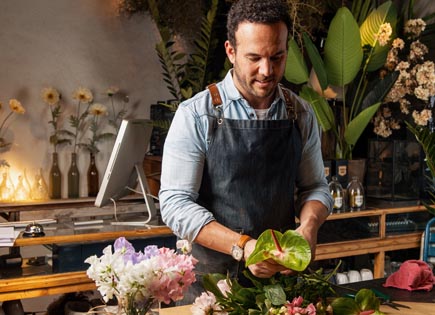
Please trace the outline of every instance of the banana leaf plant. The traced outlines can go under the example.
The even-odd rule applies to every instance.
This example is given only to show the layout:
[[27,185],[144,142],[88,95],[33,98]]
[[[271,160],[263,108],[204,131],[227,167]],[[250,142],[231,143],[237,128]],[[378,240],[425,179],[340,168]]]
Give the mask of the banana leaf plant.
[[[393,73],[381,79],[374,73],[384,64],[389,47],[380,45],[377,38],[381,25],[387,23],[391,24],[393,37],[397,19],[397,10],[390,0],[370,12],[360,26],[351,11],[345,7],[338,9],[329,27],[323,54],[321,54],[308,36],[304,35],[304,46],[313,70],[315,80],[309,81],[308,71],[303,56],[294,40],[290,40],[285,76],[286,80],[292,83],[299,84],[303,82],[310,82],[302,87],[300,95],[311,104],[321,127],[323,131],[333,130],[336,140],[336,158],[351,159],[353,150],[356,143],[378,109],[382,100],[391,88],[397,78],[397,74]],[[338,108],[339,115],[337,115],[327,101],[335,98],[341,93],[342,108]],[[332,91],[332,97],[328,94]]]

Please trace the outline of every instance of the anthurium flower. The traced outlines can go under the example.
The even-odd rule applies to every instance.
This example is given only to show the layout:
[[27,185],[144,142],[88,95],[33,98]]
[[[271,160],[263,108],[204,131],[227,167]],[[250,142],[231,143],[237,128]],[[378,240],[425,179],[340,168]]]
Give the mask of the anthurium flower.
[[264,232],[259,236],[254,250],[247,260],[245,265],[247,266],[269,259],[271,259],[288,268],[297,271],[301,271],[305,270],[311,260],[311,251],[308,243],[300,234],[293,230],[287,230],[284,234],[270,229]]

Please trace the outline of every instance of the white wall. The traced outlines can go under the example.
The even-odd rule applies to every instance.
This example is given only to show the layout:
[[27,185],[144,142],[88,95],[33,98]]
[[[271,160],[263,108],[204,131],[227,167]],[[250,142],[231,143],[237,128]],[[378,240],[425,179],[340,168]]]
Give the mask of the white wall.
[[[1,0],[0,5],[0,100],[6,108],[10,98],[17,98],[26,109],[26,115],[15,117],[6,138],[13,141],[13,147],[7,152],[0,153],[0,158],[6,158],[11,165],[11,171],[21,171],[26,168],[31,181],[37,169],[42,167],[47,181],[52,149],[48,141],[51,130],[48,123],[50,116],[48,106],[40,99],[40,92],[44,87],[53,86],[62,93],[65,108],[63,126],[70,129],[67,117],[76,110],[76,102],[71,99],[72,92],[80,86],[89,87],[94,93],[95,101],[108,105],[108,100],[104,93],[109,86],[117,86],[129,95],[129,116],[149,118],[149,105],[159,100],[171,97],[162,81],[161,70],[154,46],[159,37],[157,29],[149,17],[142,15],[129,18],[118,16],[116,8],[117,0]],[[97,156],[97,164],[100,171],[100,181],[108,160],[113,143],[111,141],[99,146],[102,153]],[[66,198],[66,177],[71,147],[64,147],[60,149],[60,162],[63,173],[63,191]],[[84,151],[79,158],[79,167],[82,173],[81,188],[81,195],[85,196],[87,192],[85,180],[85,175],[88,163],[88,154]]]

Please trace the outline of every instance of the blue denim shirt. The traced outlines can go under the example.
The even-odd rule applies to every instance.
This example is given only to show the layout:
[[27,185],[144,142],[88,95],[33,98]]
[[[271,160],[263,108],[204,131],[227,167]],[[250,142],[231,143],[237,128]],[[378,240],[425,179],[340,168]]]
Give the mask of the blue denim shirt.
[[[159,193],[160,207],[163,221],[169,226],[178,237],[193,241],[203,226],[214,220],[213,214],[196,203],[202,179],[203,169],[212,132],[212,127],[218,111],[212,107],[210,93],[206,90],[199,93],[192,98],[180,104],[172,122],[165,143],[162,165],[161,188]],[[295,94],[290,92],[292,99],[296,105],[297,113],[297,122],[301,132],[303,146],[301,161],[296,181],[296,190],[297,210],[308,200],[317,200],[321,202],[331,211],[333,204],[324,172],[324,167],[320,147],[319,128],[314,113],[308,103],[301,99]],[[217,84],[222,101],[221,110],[223,118],[236,119],[257,119],[255,111],[241,95],[235,86],[232,77],[231,69],[223,80]],[[286,105],[280,86],[278,95],[268,110],[267,119],[287,119]]]

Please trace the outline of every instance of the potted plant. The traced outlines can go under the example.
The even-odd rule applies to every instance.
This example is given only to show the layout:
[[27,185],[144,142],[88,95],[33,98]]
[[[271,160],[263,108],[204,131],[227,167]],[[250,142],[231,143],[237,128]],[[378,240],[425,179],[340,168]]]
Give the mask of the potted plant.
[[[308,36],[304,36],[304,44],[306,52],[312,65],[313,71],[309,77],[304,58],[294,39],[289,42],[289,55],[285,78],[290,82],[298,84],[308,82],[301,90],[300,95],[312,105],[319,123],[323,131],[332,131],[336,140],[336,159],[352,159],[352,153],[356,143],[378,109],[382,100],[396,79],[397,74],[392,73],[382,79],[378,77],[376,71],[383,66],[388,50],[388,40],[390,35],[394,34],[397,18],[396,8],[391,1],[387,1],[369,13],[359,26],[355,16],[361,16],[356,8],[354,14],[346,7],[339,8],[330,24],[323,52],[323,56]],[[334,109],[328,102],[330,100],[339,100],[341,104]],[[359,11],[363,11],[362,6]]]

